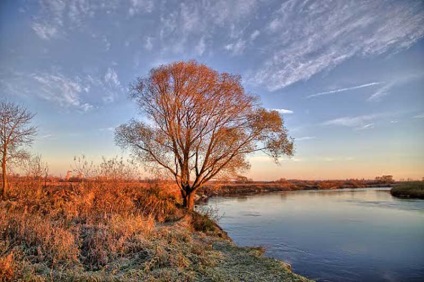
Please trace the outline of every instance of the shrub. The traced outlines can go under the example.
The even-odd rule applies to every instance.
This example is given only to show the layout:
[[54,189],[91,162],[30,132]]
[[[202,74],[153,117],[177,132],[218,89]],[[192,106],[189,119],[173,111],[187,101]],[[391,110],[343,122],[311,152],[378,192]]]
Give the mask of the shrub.
[[192,225],[194,229],[194,230],[204,232],[211,232],[213,233],[221,231],[218,227],[216,223],[205,214],[200,214],[196,212],[191,213],[192,221]]
[[392,188],[390,192],[393,196],[403,198],[415,198],[424,199],[424,182],[405,182],[400,184],[399,184]]

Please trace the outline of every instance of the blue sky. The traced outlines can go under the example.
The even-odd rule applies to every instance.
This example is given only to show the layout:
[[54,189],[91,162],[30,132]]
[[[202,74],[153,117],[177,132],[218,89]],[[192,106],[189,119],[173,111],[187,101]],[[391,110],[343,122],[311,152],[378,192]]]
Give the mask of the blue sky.
[[246,91],[259,96],[264,107],[281,111],[292,136],[296,139],[296,155],[290,159],[282,159],[280,167],[261,154],[251,156],[252,169],[246,175],[255,179],[272,180],[282,178],[326,179],[343,178],[371,178],[384,174],[391,174],[398,178],[424,178],[424,29],[424,1],[270,1],[256,0],[214,1],[82,0],[6,1],[0,3],[0,97],[23,105],[37,114],[33,121],[40,129],[31,151],[40,153],[49,164],[51,173],[63,176],[69,168],[75,155],[85,154],[89,160],[100,160],[101,156],[110,157],[124,153],[114,143],[114,128],[139,114],[135,105],[128,97],[128,85],[140,76],[146,76],[151,68],[174,61],[195,59],[217,70],[241,75]]

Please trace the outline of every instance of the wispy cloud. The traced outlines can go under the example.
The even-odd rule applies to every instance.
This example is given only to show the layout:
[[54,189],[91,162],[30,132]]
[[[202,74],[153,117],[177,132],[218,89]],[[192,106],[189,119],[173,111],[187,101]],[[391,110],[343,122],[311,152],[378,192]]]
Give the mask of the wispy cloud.
[[103,36],[102,40],[104,44],[105,48],[105,51],[109,51],[111,46],[111,42],[110,41],[107,37],[108,36]]
[[65,28],[67,25],[74,26],[80,26],[84,17],[92,15],[90,1],[85,0],[77,1],[54,0],[50,1],[39,1],[39,9],[40,13],[35,17],[32,27],[38,36],[43,39],[50,39],[62,36],[67,33]]
[[[121,1],[105,1],[101,2],[93,0],[80,0],[76,1],[58,0],[50,0],[48,1],[38,1],[38,13],[34,18],[32,25],[32,28],[41,39],[50,39],[67,36],[68,32],[72,32],[76,30],[83,30],[88,20],[92,19],[100,13],[109,14],[119,10]],[[149,0],[142,1],[133,0],[124,3],[128,8],[131,15],[141,12],[147,11],[154,8],[148,4],[153,2]]]
[[148,36],[145,40],[144,48],[149,51],[151,51],[153,48],[153,38]]
[[247,42],[242,39],[238,39],[236,42],[225,45],[225,47],[224,48],[229,51],[234,55],[241,55],[246,47]]
[[132,16],[142,13],[150,13],[153,11],[154,7],[154,1],[152,0],[130,0],[130,6],[128,10],[129,15]]
[[53,136],[54,138],[53,134],[43,134],[45,135],[37,136],[37,139],[52,139]]
[[105,83],[106,83],[114,87],[120,87],[121,85],[120,80],[119,82],[118,76],[114,69],[109,67],[107,70],[106,75],[105,73],[104,79]]
[[415,74],[402,75],[392,78],[390,82],[373,82],[359,85],[350,87],[342,88],[337,89],[323,92],[316,93],[308,96],[305,98],[310,98],[322,96],[327,95],[336,94],[349,91],[376,86],[379,86],[375,91],[368,99],[368,101],[376,101],[380,100],[384,96],[388,95],[393,88],[409,82],[422,77],[424,75],[421,73],[413,73]]
[[391,82],[384,85],[384,86],[376,90],[368,99],[368,101],[375,101],[380,99],[384,96],[388,95],[389,91],[396,85],[396,82]]
[[413,117],[419,119],[424,118],[424,113],[420,113],[422,114],[419,114]]
[[276,111],[281,114],[291,114],[295,113],[291,110],[281,108],[279,109],[272,109],[270,110]]
[[250,40],[253,41],[260,35],[260,31],[259,30],[255,30],[250,36]]
[[363,130],[370,129],[374,128],[374,123],[370,123],[363,125],[355,129],[358,130]]
[[[424,10],[420,1],[324,1],[285,1],[281,3],[256,0],[238,0],[194,1],[184,0],[177,3],[160,3],[150,0],[108,1],[81,0],[77,1],[52,0],[40,2],[38,12],[34,17],[32,28],[41,39],[51,39],[72,34],[76,31],[87,32],[97,31],[97,24],[88,25],[89,20],[101,18],[105,20],[116,19],[116,25],[124,29],[125,25],[137,23],[143,25],[142,38],[147,38],[145,42],[136,42],[140,39],[124,40],[122,42],[142,44],[146,50],[159,52],[162,57],[187,56],[193,54],[201,56],[208,50],[222,53],[226,56],[252,55],[254,64],[249,66],[247,61],[245,78],[251,84],[264,86],[272,91],[280,89],[299,81],[306,80],[318,73],[332,68],[352,57],[366,57],[398,51],[409,47],[424,36]],[[313,94],[308,98],[357,89],[348,87],[337,92],[329,91]],[[375,98],[387,94],[388,89],[375,92]],[[274,11],[265,17],[263,13],[270,10]],[[105,42],[106,50],[111,46]],[[142,13],[142,17],[135,16]]]
[[398,87],[405,84],[415,80],[420,79],[424,76],[424,73],[413,73],[411,74],[401,75],[394,78],[389,82],[384,84],[381,88],[377,89],[368,99],[368,101],[377,101],[381,100],[384,96],[388,95],[394,89],[392,88]]
[[375,125],[373,121],[389,116],[386,114],[382,113],[380,114],[362,115],[354,117],[343,117],[330,120],[327,121],[321,124],[328,126],[339,126],[350,127],[354,128],[358,130],[364,129],[371,128]]
[[270,41],[264,47],[266,51],[263,57],[264,64],[254,71],[249,79],[252,84],[264,85],[272,91],[283,88],[298,81],[305,80],[324,70],[330,69],[354,56],[368,57],[407,48],[424,36],[424,10],[420,1],[413,2],[407,1],[393,1],[389,3],[382,1],[339,1],[335,2],[309,1],[285,1],[269,21],[266,31]]
[[76,108],[85,112],[93,108],[93,105],[82,101],[81,94],[85,93],[87,88],[84,86],[79,77],[72,79],[66,77],[60,74],[55,74],[41,73],[39,74],[33,74],[32,76],[34,80],[38,82],[40,86],[40,90],[38,93],[39,96],[44,99],[58,104],[62,107],[69,108]]
[[316,97],[326,95],[335,94],[343,92],[355,90],[369,87],[381,84],[381,82],[370,82],[372,83],[368,83],[350,87],[342,88],[337,89],[323,92],[316,93],[308,96],[305,98],[309,98]]
[[[208,20],[217,25],[221,26],[225,26],[226,24],[236,22],[252,14],[252,12],[256,10],[258,6],[260,1],[256,0],[236,0],[232,1],[220,0],[212,1],[208,8],[203,11]],[[205,6],[201,3],[198,3],[200,7]],[[209,10],[211,14],[207,15]]]
[[302,137],[295,138],[295,141],[305,141],[317,139],[316,138],[315,136],[304,136]]
[[195,48],[196,53],[201,56],[205,51],[206,50],[205,37],[201,37],[201,38]]
[[59,31],[63,32],[63,28],[64,22],[63,17],[66,6],[66,1],[44,1],[39,3],[40,14],[36,17],[32,25],[33,29],[40,38],[47,40],[59,36]]
[[99,131],[104,132],[113,132],[114,131],[116,127],[108,127],[106,128],[99,128]]
[[[188,50],[194,50],[197,54],[202,55],[204,50],[208,47],[209,40],[205,39],[213,38],[212,42],[226,42],[220,46],[232,55],[240,55],[244,53],[248,45],[249,41],[253,40],[260,34],[260,30],[256,30],[250,35],[245,34],[246,22],[261,3],[257,0],[236,0],[232,1],[219,0],[210,2],[188,1],[181,1],[179,6],[164,12],[160,15],[161,23],[159,32],[164,50],[169,49],[175,53],[182,53]],[[192,44],[193,40],[199,42],[196,46]]]
[[25,73],[21,72],[14,71],[10,71],[7,73],[0,73],[0,88],[4,94],[12,96],[21,97],[32,95],[34,88],[31,83],[32,81],[31,77],[29,78]]
[[71,75],[64,72],[61,69],[53,68],[49,71],[29,73],[11,71],[7,73],[1,73],[0,78],[0,87],[6,95],[26,97],[34,95],[57,106],[71,110],[76,110],[86,112],[96,107],[115,101],[125,90],[120,81],[116,71],[113,67],[109,67],[102,72],[98,71],[91,74],[87,74]]
[[34,23],[32,26],[32,28],[39,37],[47,40],[56,36],[57,32],[57,28],[53,26],[46,24]]
[[97,97],[99,94],[103,103],[110,103],[114,101],[119,95],[125,91],[125,90],[120,81],[117,73],[114,68],[108,67],[103,76],[104,77],[99,77],[99,74],[87,75],[84,79],[88,84],[89,87],[93,93],[97,93]]

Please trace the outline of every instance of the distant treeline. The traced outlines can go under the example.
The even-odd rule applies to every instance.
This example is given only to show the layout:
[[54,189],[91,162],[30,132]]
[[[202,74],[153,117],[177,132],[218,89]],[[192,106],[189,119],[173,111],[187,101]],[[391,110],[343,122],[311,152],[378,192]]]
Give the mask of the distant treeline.
[[[374,179],[357,179],[335,180],[314,180],[286,179],[282,178],[275,181],[255,181],[244,177],[240,177],[230,180],[224,180],[210,181],[204,188],[206,189],[222,189],[226,187],[238,188],[247,186],[252,187],[258,187],[261,189],[275,187],[284,190],[308,190],[329,189],[352,188],[377,187],[385,187],[400,182],[395,182],[391,175],[377,177]],[[39,176],[35,177],[21,176],[18,173],[9,177],[14,182],[21,182],[39,180],[45,181],[51,185],[55,186],[55,183],[62,185],[65,183],[92,182],[114,182],[118,181],[128,183],[148,184],[155,183],[174,183],[170,180],[151,178],[147,178],[114,177],[96,176],[88,178],[86,177],[74,176],[66,178],[50,176]]]

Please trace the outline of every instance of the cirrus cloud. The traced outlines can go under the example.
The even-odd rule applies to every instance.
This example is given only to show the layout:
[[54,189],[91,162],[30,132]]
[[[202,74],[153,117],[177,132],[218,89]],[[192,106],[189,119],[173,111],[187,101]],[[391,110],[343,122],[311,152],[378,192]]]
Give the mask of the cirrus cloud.
[[249,81],[253,84],[265,85],[269,90],[274,91],[285,87],[299,81],[305,80],[322,71],[330,69],[354,56],[372,56],[407,48],[424,36],[424,10],[422,2],[418,1],[285,1],[274,14],[267,26],[267,34],[271,39],[264,49],[268,51],[264,57],[264,62],[259,69],[251,74]]
[[58,104],[62,107],[71,107],[79,109],[85,112],[93,108],[93,105],[82,101],[81,94],[88,92],[88,88],[84,85],[79,77],[75,79],[71,79],[66,77],[61,74],[53,74],[43,73],[39,74],[32,74],[33,79],[39,83],[40,87],[40,92],[39,90],[38,95],[45,100],[54,102]]
[[281,108],[279,109],[271,109],[272,111],[276,111],[280,114],[291,114],[295,113],[291,110]]

